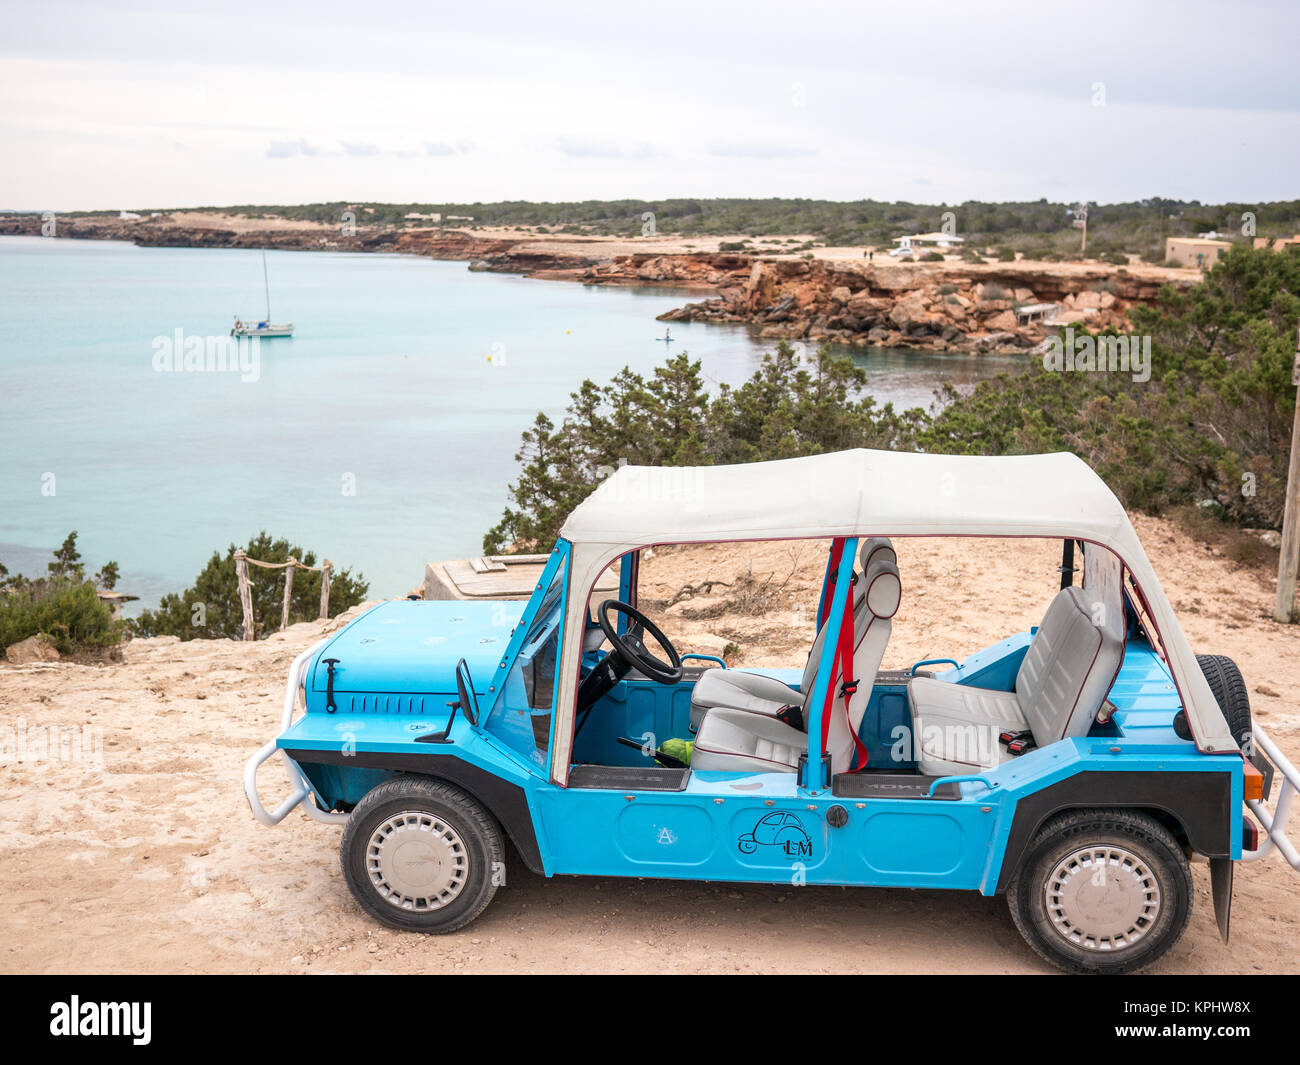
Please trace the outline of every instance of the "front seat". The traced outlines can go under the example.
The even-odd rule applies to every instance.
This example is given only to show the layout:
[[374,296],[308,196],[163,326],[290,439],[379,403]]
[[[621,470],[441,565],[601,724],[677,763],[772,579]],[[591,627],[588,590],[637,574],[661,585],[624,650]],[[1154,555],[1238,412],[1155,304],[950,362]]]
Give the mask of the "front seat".
[[[774,717],[784,706],[800,706],[807,693],[811,692],[822,651],[826,627],[824,623],[818,630],[807,661],[799,689],[795,689],[772,677],[742,670],[707,669],[692,689],[690,718],[692,730],[697,730],[708,710],[720,707],[742,710]],[[884,537],[874,537],[864,541],[859,553],[861,574],[865,574],[875,560],[898,562],[891,541]],[[855,616],[860,608],[865,585],[859,577],[855,589]]]
[[[839,691],[841,680],[838,665],[830,682],[834,696],[827,742],[833,774],[848,771],[856,749],[855,738],[870,700],[873,679],[880,665],[901,598],[901,587],[895,563],[878,556],[860,582],[861,594],[860,606],[855,610],[853,672],[861,682],[850,699],[847,714]],[[692,769],[761,772],[797,772],[800,757],[808,751],[809,735],[770,714],[729,707],[709,708],[696,735],[691,763]],[[815,666],[802,696],[795,692],[806,722],[817,678]]]
[[1001,732],[1030,732],[1037,747],[1087,734],[1116,677],[1123,657],[1122,611],[1083,589],[1072,587],[1061,590],[1053,600],[1028,649],[1011,692],[983,689],[928,677],[914,677],[907,686],[920,773],[931,776],[964,775],[994,768],[1015,756],[998,740]]

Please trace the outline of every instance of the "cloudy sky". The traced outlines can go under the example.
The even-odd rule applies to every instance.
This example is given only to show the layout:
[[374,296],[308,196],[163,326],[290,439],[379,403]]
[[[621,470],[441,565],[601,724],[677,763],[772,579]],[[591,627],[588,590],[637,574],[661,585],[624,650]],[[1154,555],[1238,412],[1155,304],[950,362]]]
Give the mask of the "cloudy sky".
[[1100,0],[1081,4],[871,0],[663,0],[635,5],[625,0],[334,2],[0,0],[0,208],[54,210],[354,200],[437,202],[687,196],[769,196],[945,202],[1028,199],[1115,201],[1154,196],[1253,202],[1300,197],[1300,5],[1294,1]]

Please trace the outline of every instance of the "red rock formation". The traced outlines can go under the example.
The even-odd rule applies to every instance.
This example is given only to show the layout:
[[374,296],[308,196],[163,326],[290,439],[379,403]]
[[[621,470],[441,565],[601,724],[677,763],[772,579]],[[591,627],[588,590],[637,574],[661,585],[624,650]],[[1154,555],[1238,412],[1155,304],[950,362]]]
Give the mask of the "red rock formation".
[[[469,262],[470,269],[603,285],[661,285],[699,289],[717,294],[661,315],[661,320],[749,323],[765,338],[967,351],[1022,351],[1042,342],[1048,331],[1040,322],[1026,323],[1017,308],[1034,304],[1057,304],[1057,319],[1083,321],[1092,329],[1127,327],[1125,311],[1134,304],[1152,301],[1164,283],[1193,284],[1195,279],[1146,266],[1128,270],[1103,264],[1006,263],[988,264],[926,263],[876,265],[859,260],[758,259],[746,254],[719,253],[611,255],[602,239],[557,241],[540,251],[537,238],[484,238],[461,230],[364,227],[347,236],[332,227],[245,229],[175,225],[167,216],[140,220],[59,215],[59,237],[130,240],[148,246],[231,247],[400,252]],[[0,234],[39,234],[39,216],[0,216]]]

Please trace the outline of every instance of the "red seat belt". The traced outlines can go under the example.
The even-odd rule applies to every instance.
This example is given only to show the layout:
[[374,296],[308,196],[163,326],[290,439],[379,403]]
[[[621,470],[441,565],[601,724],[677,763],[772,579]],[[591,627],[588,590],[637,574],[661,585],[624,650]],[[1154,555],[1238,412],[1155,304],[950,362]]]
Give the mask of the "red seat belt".
[[831,609],[833,596],[833,586],[839,567],[845,540],[837,537],[833,541],[828,566],[818,613],[817,624],[818,632],[822,629],[829,615]]
[[835,694],[833,684],[838,667],[847,728],[853,739],[857,755],[857,767],[851,772],[856,772],[866,767],[868,759],[868,751],[853,727],[850,711],[851,698],[858,688],[853,674],[854,640],[854,590],[850,587],[846,600],[837,643],[837,650],[833,665],[831,684],[828,684],[822,718],[821,750],[825,752],[828,740],[830,716],[834,709]]

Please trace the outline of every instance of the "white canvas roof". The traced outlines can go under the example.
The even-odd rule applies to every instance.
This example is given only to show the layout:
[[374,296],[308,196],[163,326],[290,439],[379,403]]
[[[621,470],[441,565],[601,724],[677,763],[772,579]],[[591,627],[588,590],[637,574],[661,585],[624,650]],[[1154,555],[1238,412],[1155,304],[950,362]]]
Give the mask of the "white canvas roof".
[[[928,455],[859,449],[821,455],[741,465],[702,467],[621,467],[571,513],[560,534],[571,543],[570,601],[584,602],[598,575],[626,552],[657,544],[882,535],[1078,538],[1108,548],[1123,562],[1146,598],[1199,747],[1207,753],[1238,749],[1121,503],[1086,463],[1071,453],[1003,457]],[[565,669],[559,695],[557,737],[566,735],[576,690],[576,670]],[[566,645],[581,646],[583,610],[568,611]],[[553,757],[552,778],[567,779],[568,744],[557,742]]]
[[887,529],[890,534],[1065,535],[1104,541],[1129,522],[1121,504],[1085,462],[1070,453],[1006,457],[928,455],[863,450],[741,465],[704,467],[621,467],[571,513],[560,534],[574,544],[617,543],[638,547],[661,542],[799,538],[858,534]]

